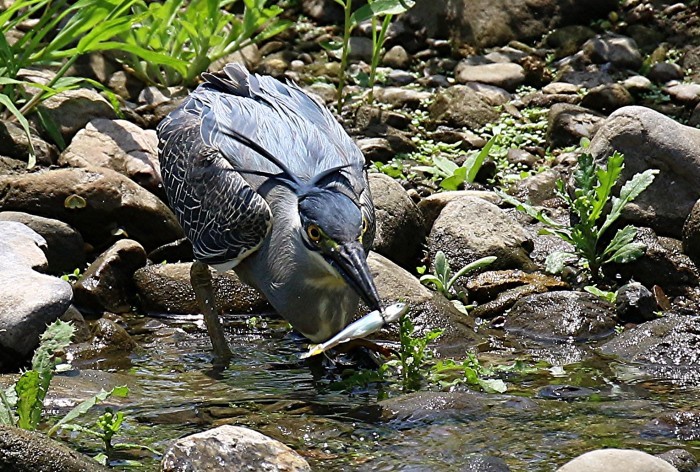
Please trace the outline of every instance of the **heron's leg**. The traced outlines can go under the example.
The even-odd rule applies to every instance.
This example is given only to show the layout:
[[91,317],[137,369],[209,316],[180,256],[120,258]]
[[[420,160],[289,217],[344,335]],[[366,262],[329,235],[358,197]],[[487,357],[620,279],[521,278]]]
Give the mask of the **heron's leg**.
[[198,261],[193,261],[190,272],[191,283],[194,289],[197,303],[202,311],[204,318],[206,327],[216,356],[222,359],[230,359],[232,356],[229,346],[225,338],[223,329],[217,313],[214,292],[210,270],[208,265]]

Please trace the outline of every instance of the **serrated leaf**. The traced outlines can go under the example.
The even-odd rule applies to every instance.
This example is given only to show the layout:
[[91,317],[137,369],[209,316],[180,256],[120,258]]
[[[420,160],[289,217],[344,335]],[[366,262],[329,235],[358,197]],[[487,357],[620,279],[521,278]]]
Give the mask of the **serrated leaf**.
[[49,437],[60,428],[86,413],[98,403],[105,400],[111,396],[126,397],[128,394],[129,390],[127,386],[119,386],[107,391],[101,390],[100,392],[77,405],[51,428],[47,433]]
[[618,231],[608,245],[603,253],[603,256],[614,253],[622,247],[632,242],[636,236],[637,230],[633,225],[628,225]]
[[654,181],[655,176],[659,171],[656,169],[649,169],[641,173],[634,175],[632,179],[626,182],[623,186],[620,192],[620,198],[612,198],[612,208],[599,232],[599,237],[613,223],[618,219],[625,205],[635,199]]
[[576,169],[573,174],[574,180],[574,185],[576,190],[579,190],[586,194],[592,192],[595,182],[595,173],[596,167],[592,155],[584,153],[579,156]]
[[594,224],[600,216],[605,205],[609,200],[611,192],[619,177],[624,167],[624,156],[616,151],[608,160],[605,168],[599,168],[596,172],[598,182],[595,188],[595,193],[596,197],[589,218],[590,224]]
[[15,386],[18,398],[17,403],[18,427],[27,430],[35,430],[40,421],[43,406],[40,377],[38,371],[30,370],[23,373]]
[[567,263],[572,261],[576,259],[576,255],[572,253],[568,252],[560,251],[555,251],[548,255],[545,261],[545,267],[546,271],[550,273],[555,274],[561,273]]
[[618,263],[626,263],[631,262],[639,258],[645,253],[646,247],[643,243],[630,243],[618,249],[606,262],[612,261]]

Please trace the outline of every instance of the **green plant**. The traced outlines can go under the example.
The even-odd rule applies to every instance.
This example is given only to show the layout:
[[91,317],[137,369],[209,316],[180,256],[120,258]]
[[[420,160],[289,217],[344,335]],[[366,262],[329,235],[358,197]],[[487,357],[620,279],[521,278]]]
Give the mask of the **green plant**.
[[488,155],[497,137],[492,137],[481,150],[469,152],[463,164],[459,166],[449,159],[439,155],[432,156],[433,166],[416,166],[412,169],[420,171],[427,172],[442,178],[440,185],[444,190],[458,190],[465,182],[473,183],[484,161]]
[[427,349],[428,344],[442,335],[443,329],[433,329],[427,332],[422,336],[416,336],[416,328],[409,316],[403,316],[400,322],[400,344],[398,356],[399,366],[399,372],[403,389],[407,391],[417,390],[420,386],[423,380],[426,369],[425,363],[432,357],[432,351]]
[[507,389],[507,385],[501,378],[493,378],[500,373],[509,373],[513,372],[522,373],[529,373],[538,370],[527,365],[522,361],[517,361],[510,365],[500,365],[493,367],[484,367],[480,362],[474,353],[468,353],[467,357],[464,361],[458,362],[452,359],[440,360],[431,368],[431,380],[444,388],[448,388],[461,384],[480,387],[484,391],[488,393],[504,393]]
[[488,256],[477,260],[463,267],[453,274],[445,255],[442,251],[437,251],[434,262],[435,274],[430,274],[422,275],[419,280],[425,285],[430,285],[434,286],[436,290],[447,298],[453,300],[453,304],[461,311],[465,311],[468,307],[462,306],[462,301],[466,301],[466,294],[462,293],[457,293],[454,289],[454,285],[459,278],[470,272],[487,266],[494,262],[497,258],[494,256]]
[[602,290],[596,286],[589,285],[584,287],[584,290],[607,301],[612,304],[615,304],[617,297],[617,292],[613,291]]
[[291,21],[278,19],[283,9],[276,5],[266,6],[269,0],[243,0],[244,10],[242,19],[224,9],[234,5],[237,0],[166,0],[162,2],[147,2],[141,0],[133,2],[131,9],[140,20],[138,26],[120,33],[119,38],[128,46],[151,51],[173,60],[156,60],[128,52],[120,58],[138,77],[147,82],[166,86],[179,84],[192,85],[211,63],[251,44],[257,44],[278,34],[290,26]]
[[74,282],[78,280],[80,278],[81,274],[81,270],[79,268],[75,268],[73,272],[63,274],[60,278],[65,281],[70,282]]
[[[552,273],[560,273],[567,262],[578,259],[591,274],[594,279],[601,279],[601,266],[610,262],[625,263],[635,260],[643,254],[645,247],[642,243],[633,242],[637,231],[635,227],[628,225],[618,231],[609,243],[601,248],[601,241],[607,230],[620,216],[625,205],[632,201],[652,183],[658,170],[650,169],[635,175],[621,187],[619,197],[611,195],[624,167],[624,156],[616,151],[608,160],[605,167],[596,166],[592,156],[587,153],[580,154],[573,178],[573,196],[566,192],[564,181],[559,180],[557,184],[559,194],[566,202],[576,222],[571,226],[555,222],[542,211],[501,192],[498,193],[504,200],[523,212],[543,223],[546,227],[541,233],[555,235],[574,246],[574,252],[557,251],[550,254],[546,260],[546,269]],[[610,210],[605,210],[610,202]]]
[[[160,454],[160,452],[148,446],[136,443],[113,443],[113,437],[119,432],[124,421],[124,413],[120,411],[115,413],[112,408],[107,407],[104,414],[98,417],[93,427],[89,428],[76,424],[65,422],[62,424],[57,424],[54,428],[60,428],[86,434],[102,441],[104,449],[104,452],[97,455],[94,459],[103,465],[107,465],[113,457],[115,451],[133,450],[134,449],[147,451],[156,454]],[[128,461],[128,465],[139,465],[140,463],[136,461]]]
[[[376,71],[386,37],[387,30],[393,16],[404,12],[413,6],[415,0],[371,0],[365,5],[353,13],[352,8],[352,0],[334,0],[343,8],[344,14],[343,32],[341,41],[324,42],[321,46],[330,51],[341,50],[341,60],[337,91],[338,98],[336,111],[340,114],[346,99],[345,92],[346,78],[350,48],[349,43],[352,31],[361,22],[371,19],[373,48],[368,85],[370,89],[369,101],[372,102],[372,91],[376,78]],[[377,31],[377,22],[380,17],[383,17],[381,28]]]

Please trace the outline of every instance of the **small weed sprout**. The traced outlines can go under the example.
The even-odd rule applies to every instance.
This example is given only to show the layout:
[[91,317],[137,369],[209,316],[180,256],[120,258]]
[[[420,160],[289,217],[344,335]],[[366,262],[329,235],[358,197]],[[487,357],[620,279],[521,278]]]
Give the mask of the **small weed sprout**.
[[432,329],[422,336],[416,336],[416,328],[410,317],[406,316],[401,318],[400,327],[399,368],[403,389],[407,391],[411,391],[419,389],[427,371],[425,364],[428,360],[432,358],[432,352],[427,348],[428,344],[440,337],[443,333],[443,329]]
[[[566,192],[565,185],[561,179],[557,184],[559,195],[565,200],[576,221],[572,226],[557,223],[548,217],[545,213],[502,192],[498,192],[503,200],[513,205],[519,210],[538,220],[546,226],[541,233],[555,235],[574,246],[574,252],[553,252],[547,258],[545,264],[548,272],[557,273],[562,271],[565,264],[578,259],[584,268],[589,270],[594,280],[602,279],[601,267],[609,262],[624,263],[634,261],[644,253],[645,247],[642,243],[633,242],[637,232],[634,226],[628,225],[618,231],[612,239],[605,247],[601,247],[600,242],[607,230],[620,216],[625,205],[632,201],[652,183],[659,170],[651,169],[635,175],[622,186],[619,197],[613,196],[612,191],[618,180],[624,166],[624,156],[616,151],[608,160],[605,167],[596,166],[591,155],[586,153],[581,154],[573,177],[574,183],[573,196]],[[611,203],[610,210],[606,211],[607,203]]]

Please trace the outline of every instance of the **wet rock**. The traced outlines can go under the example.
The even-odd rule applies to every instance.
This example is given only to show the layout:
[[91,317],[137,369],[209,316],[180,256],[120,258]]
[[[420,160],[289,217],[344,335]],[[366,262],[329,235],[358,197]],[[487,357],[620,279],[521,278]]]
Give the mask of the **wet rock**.
[[10,175],[0,176],[0,209],[26,212],[63,221],[78,229],[87,242],[98,248],[106,246],[116,239],[116,235],[124,234],[140,243],[148,250],[183,237],[182,231],[174,215],[161,200],[124,176],[112,170],[101,168],[77,169],[79,168],[50,170],[24,175]]
[[620,321],[625,322],[639,323],[652,320],[656,318],[655,311],[659,309],[651,291],[639,283],[634,282],[622,286],[617,290],[617,294],[615,302],[616,312]]
[[[700,130],[682,125],[663,115],[648,108],[633,106],[617,110],[606,120],[592,141],[589,150],[598,161],[603,161],[616,150],[625,155],[625,166],[620,181],[628,180],[635,174],[651,168],[665,169],[656,176],[655,181],[632,203],[626,206],[622,219],[639,226],[648,226],[660,234],[680,237],[683,225],[694,204],[700,197]],[[679,136],[683,139],[669,139],[669,136]]]
[[360,60],[370,64],[372,57],[372,41],[370,38],[357,36],[352,36],[349,41],[350,49],[349,56],[350,60]]
[[306,461],[290,448],[280,442],[247,428],[225,425],[200,433],[187,436],[174,442],[165,453],[161,465],[161,472],[172,472],[188,470],[217,470],[222,469],[234,471],[252,470],[279,471],[311,471],[310,467]]
[[477,302],[478,304],[469,314],[474,317],[485,318],[492,318],[504,312],[520,299],[528,295],[549,291],[567,289],[568,285],[559,279],[538,272],[528,273],[518,270],[510,271],[492,271],[484,272],[470,278],[465,285],[470,302]]
[[669,86],[664,89],[672,99],[683,104],[691,106],[695,105],[700,102],[700,84],[695,83],[689,84],[682,83]]
[[[200,312],[195,299],[195,295],[190,282],[190,263],[155,264],[144,267],[135,272],[134,279],[143,309],[149,312],[191,314]],[[220,273],[213,271],[213,283],[216,295],[217,308],[225,312],[234,313],[251,313],[269,310],[269,306],[263,296],[251,287],[241,282],[234,272],[230,271]]]
[[693,206],[683,227],[683,238],[682,242],[683,252],[689,256],[696,266],[700,265],[700,199]]
[[418,207],[421,211],[425,221],[426,229],[429,231],[442,210],[447,204],[463,197],[469,197],[480,198],[491,203],[496,204],[500,203],[500,198],[494,192],[473,190],[461,190],[459,191],[442,192],[433,194],[423,199],[419,202]]
[[619,35],[607,33],[608,34],[594,38],[584,43],[582,50],[584,54],[591,62],[598,63],[610,63],[617,68],[624,69],[638,70],[642,65],[643,59],[635,41],[631,38]]
[[605,84],[592,88],[588,92],[583,98],[581,102],[581,106],[608,114],[617,109],[634,104],[634,100],[631,94],[623,85],[615,83],[616,84]]
[[74,360],[79,362],[74,362],[75,367],[82,367],[81,362],[90,359],[100,359],[102,363],[101,367],[104,368],[104,360],[107,358],[113,361],[112,357],[119,356],[124,357],[132,352],[138,346],[125,329],[114,321],[105,318],[101,318],[94,323],[91,330],[92,336],[90,340],[80,343],[73,344],[67,349]]
[[514,305],[506,318],[504,329],[508,332],[525,336],[533,339],[545,341],[565,341],[569,340],[582,341],[593,339],[603,338],[613,334],[615,325],[614,312],[613,306],[594,295],[585,292],[556,291],[532,295],[521,299]]
[[400,184],[389,176],[382,174],[370,174],[369,179],[370,188],[375,206],[376,220],[376,231],[372,250],[386,257],[407,269],[413,269],[417,264],[425,237],[425,230],[421,212]]
[[671,464],[673,466],[680,472],[695,472],[699,464],[693,454],[683,449],[672,449],[661,454],[657,454],[656,457],[660,458]]
[[406,69],[410,64],[410,58],[403,46],[399,45],[395,45],[384,54],[382,61],[383,65],[399,69]]
[[39,271],[45,271],[48,265],[47,259],[44,250],[47,245],[46,241],[43,237],[23,223],[12,221],[2,221],[0,224],[0,251],[2,251],[2,265],[18,265],[22,267]]
[[136,302],[135,295],[135,288],[132,280],[134,272],[138,269],[146,265],[146,253],[143,247],[135,241],[127,239],[118,241],[92,263],[73,286],[75,302],[80,308],[95,312],[108,311],[114,313],[125,313],[131,311]]
[[650,228],[639,228],[634,241],[644,244],[646,248],[644,255],[635,261],[623,264],[609,264],[603,267],[603,272],[608,275],[616,277],[622,281],[634,280],[648,287],[658,285],[666,292],[672,294],[683,293],[689,285],[694,286],[700,282],[700,277],[696,266],[682,251],[682,243],[675,239],[664,237],[658,237]]
[[581,138],[592,138],[600,127],[605,117],[586,108],[574,105],[559,103],[552,106],[548,115],[548,124],[546,137],[548,145],[552,147],[564,147],[579,144]]
[[464,391],[443,392],[421,391],[395,397],[379,402],[381,410],[381,420],[412,424],[445,420],[468,420],[482,415],[486,406],[484,396],[472,392]]
[[102,466],[93,459],[83,455],[59,442],[50,439],[44,434],[20,429],[0,424],[0,470],[7,472],[104,472],[111,470]]
[[[481,336],[476,334],[469,318],[457,311],[452,304],[441,295],[431,291],[420,283],[418,279],[402,268],[377,253],[371,252],[368,258],[368,264],[383,303],[389,304],[401,301],[409,304],[410,310],[407,316],[411,317],[417,329],[417,335],[423,335],[430,330],[436,328],[444,329],[442,336],[435,341],[435,348],[442,356],[453,357],[463,356],[467,351],[481,340]],[[380,339],[398,340],[398,326],[393,324],[383,330],[380,335]],[[357,315],[365,315],[369,310],[362,302]]]
[[421,103],[432,98],[433,95],[429,92],[403,88],[401,87],[386,87],[382,88],[377,88],[374,92],[374,97],[378,102],[388,104],[396,108],[406,108],[415,109],[421,106]]
[[563,179],[562,174],[554,169],[550,169],[545,171],[529,176],[517,183],[514,196],[522,201],[527,201],[533,205],[542,205],[547,201],[557,198],[556,187],[556,182]]
[[10,211],[1,211],[0,216],[0,221],[12,221],[24,224],[43,237],[47,246],[43,249],[48,263],[47,271],[55,275],[59,275],[70,272],[77,268],[82,268],[85,263],[84,241],[81,235],[69,225],[58,220],[38,216],[27,213]]
[[[6,121],[0,121],[0,147],[3,156],[27,162],[30,151],[29,141],[23,128],[14,122]],[[31,141],[38,164],[47,166],[55,163],[58,156],[58,149],[53,145],[42,139],[32,132]]]
[[688,411],[677,411],[666,413],[656,418],[644,427],[642,434],[647,437],[657,437],[659,436],[678,439],[684,441],[695,441],[700,439],[700,411],[686,410]]
[[385,163],[389,161],[394,157],[396,153],[392,148],[390,142],[385,138],[364,138],[356,141],[357,145],[363,154],[366,162],[381,162]]
[[684,74],[682,69],[678,64],[666,62],[660,62],[653,64],[647,75],[649,79],[657,83],[663,84],[673,80],[682,80]]
[[564,385],[550,385],[545,387],[544,387],[538,391],[537,396],[545,399],[564,400],[568,401],[585,399],[590,397],[595,394],[594,390],[584,387]]
[[496,63],[477,65],[472,65],[464,61],[459,63],[455,69],[454,74],[457,81],[464,84],[471,82],[478,82],[499,87],[512,92],[525,81],[525,73],[523,67],[517,64],[511,63]]
[[464,472],[509,472],[511,470],[503,459],[493,456],[481,454],[474,454],[467,459],[467,463],[461,466],[460,470]]
[[587,26],[574,24],[560,27],[549,33],[545,39],[547,46],[556,49],[556,57],[559,58],[572,55],[579,51],[580,47],[588,40],[595,36],[595,31]]
[[601,449],[588,452],[579,456],[558,469],[557,472],[618,472],[624,470],[640,472],[677,472],[675,468],[663,460],[643,452],[635,450],[609,449]]
[[428,240],[428,253],[432,262],[438,250],[442,250],[455,271],[480,258],[495,255],[498,259],[489,266],[490,270],[511,268],[528,269],[534,265],[527,255],[532,248],[532,240],[523,228],[513,219],[495,205],[479,198],[469,197],[462,197],[447,204],[433,224]]
[[74,334],[71,340],[74,343],[79,343],[87,341],[92,338],[91,329],[81,313],[74,305],[70,305],[64,314],[59,318],[65,322],[70,322],[74,328]]
[[700,316],[686,316],[673,313],[669,313],[662,317],[642,324],[634,328],[625,331],[599,348],[603,354],[618,356],[624,361],[634,363],[636,368],[660,378],[675,380],[683,383],[696,384],[700,382],[698,371],[700,364],[700,352],[695,348],[700,342]]
[[61,134],[66,142],[70,142],[77,132],[82,129],[92,120],[96,118],[116,119],[116,113],[110,103],[95,90],[84,88],[72,90],[66,90],[43,101],[42,106],[50,118],[56,123]]
[[159,168],[157,149],[158,142],[155,130],[144,130],[129,121],[121,120],[95,119],[77,133],[68,147],[60,156],[59,164],[64,166],[79,167],[105,167],[121,173],[152,192],[157,193],[162,181]]
[[498,118],[498,112],[479,94],[469,87],[462,85],[456,85],[439,92],[435,97],[434,102],[430,105],[429,110],[431,120],[436,124],[445,124],[449,126],[460,127],[464,127],[474,129],[478,128]]

